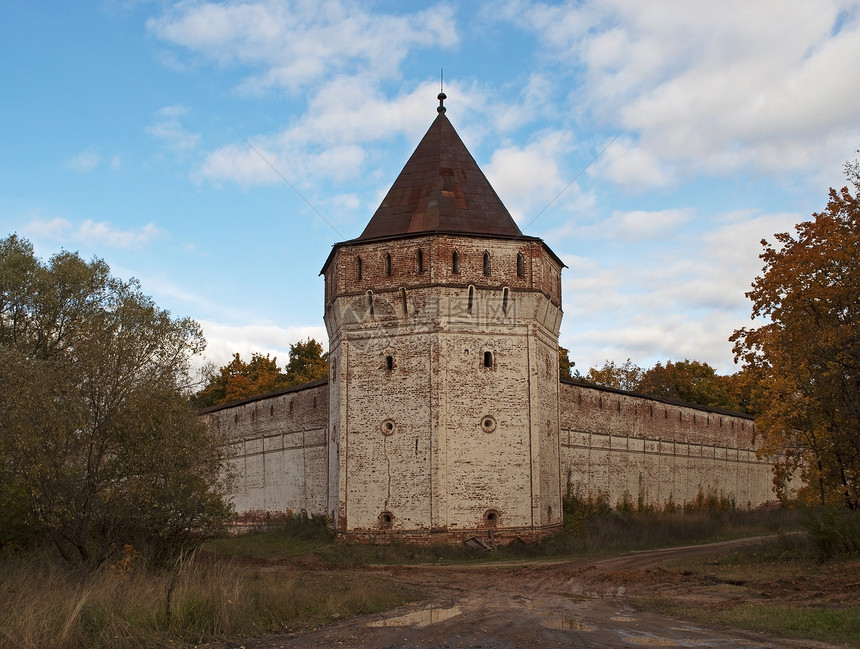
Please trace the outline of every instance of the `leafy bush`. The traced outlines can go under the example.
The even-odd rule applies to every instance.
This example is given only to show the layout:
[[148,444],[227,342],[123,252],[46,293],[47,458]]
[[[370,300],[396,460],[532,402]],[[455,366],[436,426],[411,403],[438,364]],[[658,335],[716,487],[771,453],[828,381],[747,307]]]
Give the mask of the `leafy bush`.
[[854,511],[842,508],[828,507],[803,510],[802,524],[809,534],[818,555],[819,560],[826,561],[838,555],[848,555],[860,553],[860,511]]

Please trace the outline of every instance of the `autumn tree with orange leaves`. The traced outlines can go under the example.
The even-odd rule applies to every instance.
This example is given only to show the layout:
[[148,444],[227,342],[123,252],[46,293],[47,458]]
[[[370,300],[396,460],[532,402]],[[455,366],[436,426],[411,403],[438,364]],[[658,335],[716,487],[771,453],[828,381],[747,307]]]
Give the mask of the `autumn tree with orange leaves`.
[[860,325],[860,201],[856,196],[860,187],[854,177],[855,191],[831,189],[827,209],[795,227],[795,233],[777,233],[773,244],[763,239],[763,270],[746,295],[753,301],[752,318],[764,317],[770,321],[758,327],[738,329],[732,337],[736,357],[755,378],[756,392],[757,429],[763,434],[764,452],[782,456],[775,468],[775,483],[782,498],[787,496],[787,485],[797,476],[805,483],[798,494],[805,502],[836,503],[853,510],[860,509]]
[[279,368],[276,357],[272,358],[267,354],[253,353],[250,362],[243,361],[239,353],[234,354],[231,362],[220,368],[210,376],[204,388],[194,395],[192,402],[199,408],[230,403],[244,399],[307,383],[327,376],[328,370],[327,356],[320,343],[312,339],[291,344],[288,364],[283,371]]

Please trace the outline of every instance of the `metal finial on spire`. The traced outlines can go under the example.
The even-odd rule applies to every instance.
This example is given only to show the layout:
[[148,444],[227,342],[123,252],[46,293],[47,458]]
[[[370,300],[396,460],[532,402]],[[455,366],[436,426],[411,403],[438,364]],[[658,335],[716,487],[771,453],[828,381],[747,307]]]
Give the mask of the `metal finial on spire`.
[[440,92],[436,99],[439,99],[440,104],[437,109],[437,113],[442,114],[446,112],[446,108],[444,106],[444,100],[448,97],[444,92],[444,70],[440,68]]

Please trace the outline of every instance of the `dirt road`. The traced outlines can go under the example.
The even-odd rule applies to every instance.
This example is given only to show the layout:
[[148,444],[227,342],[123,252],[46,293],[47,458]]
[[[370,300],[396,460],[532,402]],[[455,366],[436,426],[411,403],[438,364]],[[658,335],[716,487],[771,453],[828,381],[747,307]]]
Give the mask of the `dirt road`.
[[700,596],[675,573],[659,569],[661,564],[680,558],[734,548],[756,542],[756,538],[708,545],[633,553],[594,561],[468,566],[426,566],[392,567],[364,570],[410,585],[429,597],[421,605],[361,618],[307,633],[258,639],[244,645],[247,649],[278,648],[326,649],[358,647],[372,649],[427,648],[471,649],[541,649],[546,647],[597,648],[681,647],[724,648],[823,648],[832,646],[808,641],[777,640],[749,632],[708,628],[637,610],[628,603],[628,596],[654,597],[664,593],[681,594],[690,587],[690,597]]

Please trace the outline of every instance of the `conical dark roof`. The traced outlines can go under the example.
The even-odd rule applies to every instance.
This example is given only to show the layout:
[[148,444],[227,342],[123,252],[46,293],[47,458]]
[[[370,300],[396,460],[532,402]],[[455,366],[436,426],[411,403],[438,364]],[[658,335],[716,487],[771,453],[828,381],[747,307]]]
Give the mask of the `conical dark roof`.
[[454,129],[444,112],[440,112],[420,142],[358,240],[385,238],[429,232],[440,232],[507,237],[521,237],[522,233]]

